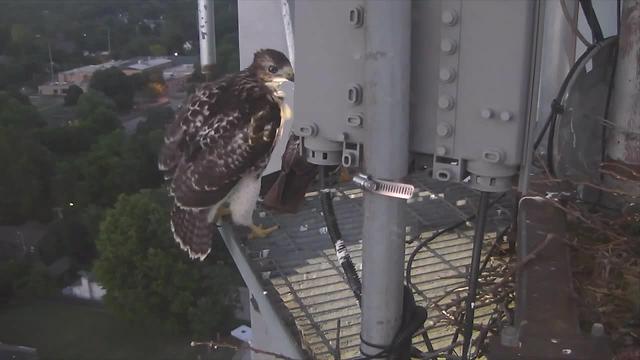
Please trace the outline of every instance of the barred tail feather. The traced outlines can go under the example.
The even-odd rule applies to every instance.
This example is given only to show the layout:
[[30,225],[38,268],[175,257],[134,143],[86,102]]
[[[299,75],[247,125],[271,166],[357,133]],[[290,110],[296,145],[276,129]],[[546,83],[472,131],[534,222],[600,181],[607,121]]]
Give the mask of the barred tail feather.
[[208,220],[209,208],[201,209],[187,208],[174,204],[171,214],[171,228],[174,238],[178,243],[182,249],[188,252],[190,257],[195,259],[204,260],[211,250],[212,239],[215,229],[213,225]]

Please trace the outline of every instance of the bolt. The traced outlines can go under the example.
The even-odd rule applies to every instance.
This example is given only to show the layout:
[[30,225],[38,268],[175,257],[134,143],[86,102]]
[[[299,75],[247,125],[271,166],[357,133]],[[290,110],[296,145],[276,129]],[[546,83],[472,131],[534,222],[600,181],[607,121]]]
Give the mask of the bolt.
[[442,146],[438,146],[436,149],[436,154],[440,156],[443,156],[447,154],[447,150],[446,147]]
[[454,105],[454,99],[450,96],[447,95],[443,95],[439,97],[438,101],[438,105],[440,109],[445,110],[449,110],[453,109]]
[[500,113],[500,119],[503,121],[507,121],[511,120],[512,116],[512,114],[511,113],[507,111],[504,111]]
[[570,355],[572,352],[572,350],[570,349],[562,349],[562,354],[565,355]]
[[485,119],[490,119],[493,115],[493,110],[489,108],[486,108],[481,110],[481,117]]
[[441,40],[441,51],[446,54],[450,55],[456,52],[457,45],[455,40],[451,39],[445,39],[447,38]]
[[442,68],[441,67],[439,76],[441,81],[446,83],[450,83],[451,82],[455,79],[456,75],[455,69],[451,68]]
[[457,15],[455,11],[456,10],[447,10],[442,12],[441,19],[442,23],[446,25],[451,26],[455,25],[457,22]]
[[448,137],[450,134],[451,136],[452,129],[450,125],[445,123],[439,123],[437,127],[437,134],[441,137]]

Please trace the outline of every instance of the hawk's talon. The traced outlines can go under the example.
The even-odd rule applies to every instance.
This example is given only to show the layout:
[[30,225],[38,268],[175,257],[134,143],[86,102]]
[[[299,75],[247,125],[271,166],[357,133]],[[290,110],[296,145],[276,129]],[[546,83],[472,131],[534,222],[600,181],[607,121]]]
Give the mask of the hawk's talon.
[[231,215],[231,211],[229,207],[221,206],[216,210],[215,216],[213,218],[212,223],[218,224],[223,217]]
[[267,228],[265,228],[261,225],[252,225],[250,226],[251,232],[248,236],[248,239],[252,240],[253,239],[266,237],[279,228],[279,226],[277,225]]
[[232,214],[230,208],[225,206],[220,206],[217,211],[216,217],[221,218],[226,216],[230,216]]

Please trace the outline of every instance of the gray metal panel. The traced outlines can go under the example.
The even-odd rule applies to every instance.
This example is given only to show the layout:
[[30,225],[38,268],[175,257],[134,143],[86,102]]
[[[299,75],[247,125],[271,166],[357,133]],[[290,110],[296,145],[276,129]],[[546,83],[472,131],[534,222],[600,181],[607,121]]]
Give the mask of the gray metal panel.
[[[296,123],[293,130],[301,135],[307,135],[299,131],[300,127],[313,126],[318,130],[305,144],[319,149],[325,146],[321,142],[314,144],[313,137],[339,142],[344,140],[343,134],[346,133],[349,142],[363,142],[363,128],[347,125],[347,116],[364,113],[362,97],[359,104],[350,103],[347,98],[350,87],[363,86],[365,49],[364,27],[349,22],[350,11],[364,11],[364,1],[299,1],[295,7],[295,16],[297,23],[295,34],[296,46]],[[366,127],[366,116],[363,121]]]
[[[481,172],[486,168],[485,163],[481,157],[484,151],[495,149],[504,152],[503,166],[514,167],[520,163],[529,89],[531,47],[534,1],[514,1],[493,0],[489,1],[466,1],[462,2],[461,27],[460,60],[458,96],[459,105],[456,134],[455,153],[467,160],[471,171]],[[491,109],[494,113],[492,118],[484,119],[481,115],[482,109]],[[510,119],[505,121],[503,116],[510,113]],[[516,168],[512,168],[511,174],[516,174]],[[495,175],[490,173],[482,175]]]
[[412,150],[421,153],[432,153],[439,156],[459,160],[453,165],[435,158],[434,175],[440,170],[448,172],[446,179],[463,180],[466,169],[477,175],[492,177],[509,177],[516,174],[521,159],[528,104],[531,55],[535,15],[534,1],[472,0],[414,1],[413,48],[412,120],[413,126]]
[[438,44],[440,39],[440,23],[441,1],[414,1],[412,8],[412,49],[411,114],[412,121],[411,148],[415,151],[422,153],[435,154],[435,144],[434,144],[436,129],[437,101],[439,70],[439,57],[434,55],[435,49],[428,44]]

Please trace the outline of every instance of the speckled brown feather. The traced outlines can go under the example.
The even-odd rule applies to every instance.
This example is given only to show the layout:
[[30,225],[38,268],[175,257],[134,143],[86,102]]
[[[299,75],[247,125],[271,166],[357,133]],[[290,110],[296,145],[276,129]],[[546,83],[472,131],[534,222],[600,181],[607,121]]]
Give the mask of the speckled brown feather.
[[281,99],[275,96],[273,90],[268,87],[248,69],[213,82],[206,84],[190,97],[185,107],[167,128],[164,145],[159,155],[159,167],[171,180],[170,189],[175,202],[172,214],[172,228],[175,237],[182,247],[187,249],[192,257],[207,256],[213,227],[207,221],[207,211],[222,202],[245,173],[262,173],[268,163],[281,122],[280,111]]

